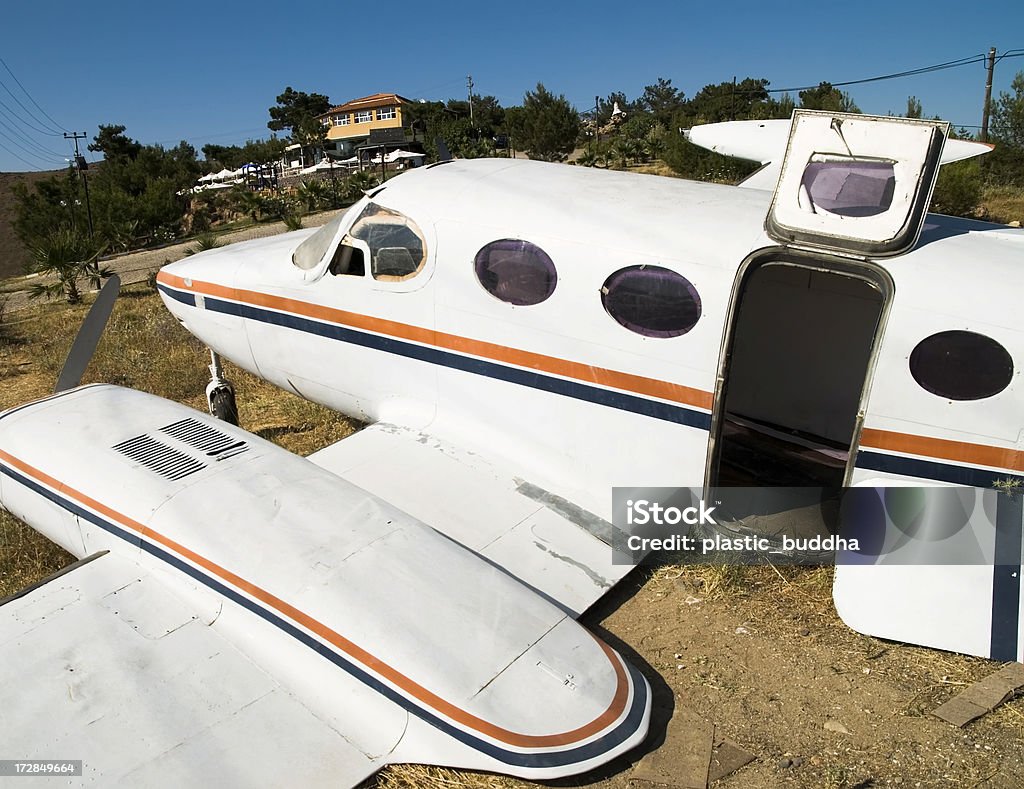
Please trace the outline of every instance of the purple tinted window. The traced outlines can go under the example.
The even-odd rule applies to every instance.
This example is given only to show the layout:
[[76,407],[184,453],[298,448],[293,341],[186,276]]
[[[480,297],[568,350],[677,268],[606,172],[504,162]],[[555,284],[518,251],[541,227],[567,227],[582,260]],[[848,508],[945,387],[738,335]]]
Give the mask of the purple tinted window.
[[554,292],[557,282],[557,273],[551,258],[541,249],[528,241],[509,239],[492,242],[484,246],[475,256],[475,269],[478,280],[489,293],[502,301],[518,306],[534,305],[544,301]]
[[993,396],[1004,390],[1012,380],[1014,367],[1012,358],[1003,346],[989,337],[969,331],[955,330],[935,334],[923,340],[914,348],[909,360],[910,371],[916,382],[927,391],[945,398],[962,401],[982,399]]
[[805,168],[802,181],[814,207],[839,215],[858,217],[874,216],[886,212],[891,206],[894,194],[895,180],[893,163],[885,161],[846,160],[812,161]]
[[606,280],[602,289],[602,301],[607,312],[619,323],[628,329],[644,336],[666,338],[682,335],[692,329],[701,316],[701,301],[696,289],[685,277],[668,269],[655,266],[633,266],[616,271]]

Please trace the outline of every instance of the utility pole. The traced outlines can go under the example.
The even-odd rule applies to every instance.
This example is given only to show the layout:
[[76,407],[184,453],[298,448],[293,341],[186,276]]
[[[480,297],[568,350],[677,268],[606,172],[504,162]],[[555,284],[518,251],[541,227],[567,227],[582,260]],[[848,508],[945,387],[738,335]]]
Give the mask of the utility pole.
[[474,124],[473,99],[473,89],[474,85],[471,74],[467,78],[468,99],[470,115],[471,125],[472,127]]
[[74,141],[75,149],[75,162],[77,170],[81,174],[83,182],[86,200],[90,239],[94,236],[93,220],[91,210],[91,204],[88,187],[88,183],[86,172],[88,165],[85,159],[80,153],[78,141],[87,137],[87,133],[72,133],[70,134],[65,132],[63,137]]
[[987,69],[987,76],[980,138],[981,142],[988,142],[988,131],[993,77],[996,55],[996,48],[992,47],[989,51]]
[[599,146],[600,141],[599,106],[600,97],[596,95],[595,98],[594,123],[594,132],[595,146]]

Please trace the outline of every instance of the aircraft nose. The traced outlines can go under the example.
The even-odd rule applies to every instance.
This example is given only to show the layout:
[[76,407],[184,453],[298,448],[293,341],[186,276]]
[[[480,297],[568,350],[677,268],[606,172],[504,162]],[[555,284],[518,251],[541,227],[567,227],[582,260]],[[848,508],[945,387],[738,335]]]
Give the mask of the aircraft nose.
[[232,255],[226,255],[223,250],[216,249],[199,253],[175,262],[167,264],[160,269],[157,278],[158,285],[179,286],[183,284],[190,288],[195,281],[223,286],[231,286],[239,261]]

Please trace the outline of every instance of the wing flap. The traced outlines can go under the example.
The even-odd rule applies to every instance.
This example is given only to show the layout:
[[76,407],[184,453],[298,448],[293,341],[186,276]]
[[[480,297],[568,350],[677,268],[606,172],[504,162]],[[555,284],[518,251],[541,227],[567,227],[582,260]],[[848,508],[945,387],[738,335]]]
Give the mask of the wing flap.
[[88,783],[169,786],[221,783],[228,785],[352,785],[380,767],[294,699],[276,682],[202,622],[161,583],[128,560],[109,553],[0,606],[0,661],[6,680],[0,684],[0,707],[4,712],[4,748],[11,758],[81,759]]
[[599,599],[632,568],[612,563],[612,548],[606,543],[612,525],[569,502],[525,481],[492,460],[424,434],[379,423],[309,456],[309,460],[396,506],[501,568],[576,617]]

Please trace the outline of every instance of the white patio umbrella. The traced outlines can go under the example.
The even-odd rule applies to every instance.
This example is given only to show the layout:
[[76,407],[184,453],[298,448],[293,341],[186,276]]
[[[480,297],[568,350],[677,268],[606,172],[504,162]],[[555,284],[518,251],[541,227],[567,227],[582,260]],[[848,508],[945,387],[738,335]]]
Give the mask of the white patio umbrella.
[[425,154],[402,150],[401,149],[390,152],[385,159],[389,162],[394,162],[403,159],[424,158]]
[[312,166],[300,170],[300,174],[308,174],[330,170],[333,166],[337,166],[337,162],[332,165],[331,160],[326,158]]

